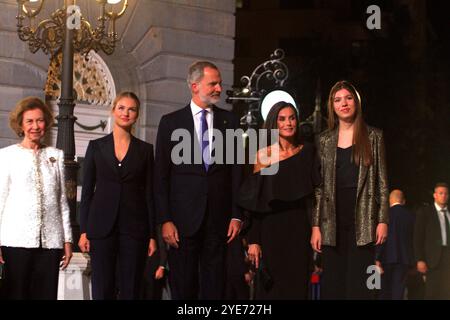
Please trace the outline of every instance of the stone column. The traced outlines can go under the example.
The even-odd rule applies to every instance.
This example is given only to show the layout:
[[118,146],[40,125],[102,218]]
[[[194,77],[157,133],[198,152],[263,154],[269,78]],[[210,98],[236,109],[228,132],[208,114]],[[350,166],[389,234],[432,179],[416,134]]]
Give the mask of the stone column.
[[91,279],[90,275],[91,273],[90,258],[88,254],[82,253],[74,253],[69,266],[65,270],[61,270],[59,274],[58,296],[58,300],[92,300],[91,289]]

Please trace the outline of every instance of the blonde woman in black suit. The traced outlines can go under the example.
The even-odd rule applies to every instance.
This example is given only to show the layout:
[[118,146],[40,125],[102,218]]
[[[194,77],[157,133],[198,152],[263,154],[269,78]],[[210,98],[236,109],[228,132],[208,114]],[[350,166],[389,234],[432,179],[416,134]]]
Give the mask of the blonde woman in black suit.
[[[90,253],[92,266],[92,299],[115,299],[118,288],[118,299],[139,299],[146,257],[152,255],[156,249],[156,243],[154,233],[153,176],[153,146],[132,136],[131,130],[138,118],[140,105],[138,97],[133,92],[125,92],[118,95],[114,101],[112,111],[114,122],[113,132],[105,137],[91,141],[88,146],[84,163],[84,174],[80,213],[81,236],[79,242],[80,251]],[[116,273],[119,277],[116,284]]]

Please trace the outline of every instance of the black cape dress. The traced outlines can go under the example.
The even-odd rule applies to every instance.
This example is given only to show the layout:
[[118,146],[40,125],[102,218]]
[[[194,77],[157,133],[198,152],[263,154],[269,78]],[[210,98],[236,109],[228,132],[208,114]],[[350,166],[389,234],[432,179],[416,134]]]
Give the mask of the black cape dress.
[[307,299],[312,251],[309,243],[311,231],[310,220],[313,203],[314,188],[320,181],[319,163],[316,157],[314,145],[308,143],[304,145],[300,152],[278,163],[279,167],[278,172],[274,175],[263,175],[264,170],[254,173],[245,180],[240,191],[239,205],[250,213],[252,223],[248,235],[249,244],[256,243],[262,246],[262,257],[263,271],[257,274],[255,299]]

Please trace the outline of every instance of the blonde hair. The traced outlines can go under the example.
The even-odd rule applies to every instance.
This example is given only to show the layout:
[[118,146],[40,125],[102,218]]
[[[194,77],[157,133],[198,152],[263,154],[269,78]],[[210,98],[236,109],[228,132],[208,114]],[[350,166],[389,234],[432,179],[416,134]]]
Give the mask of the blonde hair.
[[123,91],[125,92],[120,92],[115,98],[113,101],[112,108],[113,111],[119,101],[120,100],[125,97],[129,98],[135,101],[137,109],[138,114],[139,116],[140,108],[140,104],[141,104],[139,99],[135,93],[130,91]]
[[24,133],[22,128],[23,122],[23,115],[26,111],[38,109],[42,111],[44,116],[45,125],[45,129],[50,128],[54,122],[54,118],[50,109],[46,103],[39,98],[34,96],[30,96],[23,99],[18,102],[13,110],[9,113],[9,125],[14,132],[20,137],[24,137]]

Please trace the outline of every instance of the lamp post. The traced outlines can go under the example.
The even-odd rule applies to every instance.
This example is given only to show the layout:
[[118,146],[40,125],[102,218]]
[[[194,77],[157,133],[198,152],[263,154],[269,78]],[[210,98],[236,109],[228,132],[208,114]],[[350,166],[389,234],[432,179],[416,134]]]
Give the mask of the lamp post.
[[[52,58],[62,51],[62,60],[61,92],[59,104],[59,114],[56,118],[58,123],[57,140],[57,148],[62,149],[64,153],[65,175],[65,181],[72,225],[76,236],[80,233],[76,218],[77,171],[79,166],[75,159],[75,148],[74,125],[76,119],[74,115],[75,97],[73,86],[74,51],[85,54],[91,50],[104,52],[109,55],[113,54],[118,36],[115,29],[116,20],[124,14],[128,5],[128,0],[95,0],[101,10],[101,15],[97,18],[98,22],[95,28],[82,16],[81,10],[76,4],[76,0],[64,0],[63,6],[52,13],[50,18],[36,22],[36,18],[42,10],[47,0],[17,0],[18,7],[17,24],[17,31],[20,39],[28,43],[30,51],[34,53],[40,49],[46,54],[50,54]],[[120,10],[115,11],[115,6],[121,4]],[[25,19],[28,23],[24,24]]]

